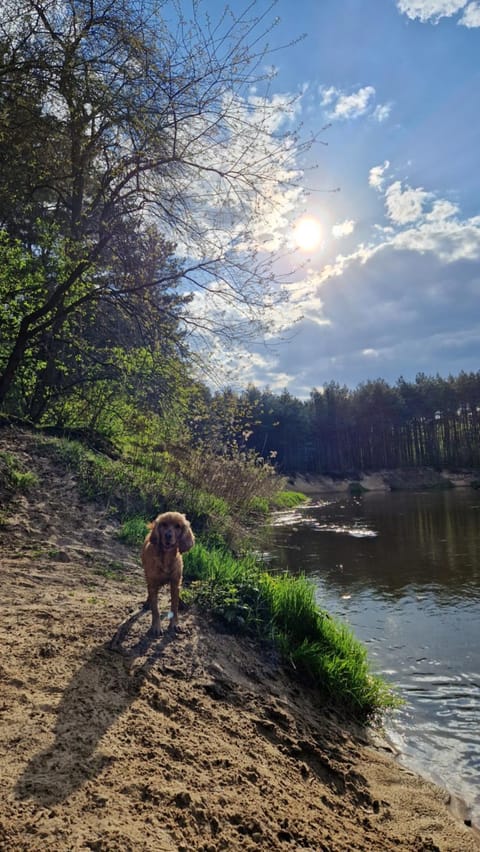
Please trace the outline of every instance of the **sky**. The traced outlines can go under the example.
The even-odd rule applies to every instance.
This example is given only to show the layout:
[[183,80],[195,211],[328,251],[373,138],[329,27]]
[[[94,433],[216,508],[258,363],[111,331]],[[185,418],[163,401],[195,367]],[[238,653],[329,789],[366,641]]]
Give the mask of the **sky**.
[[[311,390],[333,380],[353,388],[362,382],[381,377],[393,385],[400,376],[413,381],[418,373],[446,376],[480,369],[480,2],[476,0],[292,0],[279,0],[273,12],[281,19],[269,38],[273,48],[305,34],[305,38],[275,54],[274,93],[302,93],[296,117],[306,134],[328,127],[321,135],[322,144],[314,144],[302,163],[308,196],[303,208],[293,212],[292,225],[306,213],[320,228],[320,244],[308,250],[296,249],[308,270],[289,286],[289,308],[278,306],[280,332],[273,334],[269,341],[230,351],[225,357],[229,383],[239,388],[250,382],[279,393],[286,389],[298,398],[307,398]],[[223,6],[219,0],[208,0],[214,14]]]

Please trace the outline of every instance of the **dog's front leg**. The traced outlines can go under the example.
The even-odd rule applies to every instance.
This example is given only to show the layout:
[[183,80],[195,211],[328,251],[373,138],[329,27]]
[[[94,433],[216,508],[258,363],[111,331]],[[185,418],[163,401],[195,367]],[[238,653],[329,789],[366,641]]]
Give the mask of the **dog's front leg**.
[[170,582],[171,600],[171,615],[169,615],[170,621],[169,629],[176,631],[179,630],[178,619],[179,604],[180,590],[180,582],[176,579]]
[[149,633],[152,637],[156,638],[161,635],[160,619],[160,615],[158,607],[158,592],[159,588],[157,584],[148,584],[148,596],[145,608],[150,608],[152,615],[152,621]]

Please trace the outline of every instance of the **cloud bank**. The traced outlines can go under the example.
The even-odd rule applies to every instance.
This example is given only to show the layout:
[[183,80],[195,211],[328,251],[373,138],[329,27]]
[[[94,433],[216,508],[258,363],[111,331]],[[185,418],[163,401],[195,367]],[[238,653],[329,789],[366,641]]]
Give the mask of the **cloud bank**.
[[[478,341],[480,334],[480,216],[464,217],[456,204],[420,187],[411,187],[398,180],[386,182],[388,166],[387,161],[370,172],[370,184],[384,200],[386,224],[373,227],[369,244],[360,244],[351,253],[337,256],[289,288],[291,303],[284,308],[284,332],[290,328],[292,339],[288,344],[280,344],[280,335],[273,338],[278,347],[268,355],[257,348],[255,361],[247,362],[248,379],[262,385],[269,383],[273,389],[289,388],[296,396],[308,396],[311,389],[331,380],[354,386],[367,378],[382,377],[393,383],[401,373],[412,380],[418,372],[454,374],[463,369],[478,370]],[[288,323],[293,310],[297,320],[296,327]],[[347,219],[339,228],[349,228]]]
[[473,28],[480,26],[480,3],[476,0],[469,2],[466,0],[397,0],[397,6],[400,12],[406,15],[413,20],[417,19],[424,23],[430,22],[437,23],[442,18],[449,18],[463,12],[457,23],[462,26]]

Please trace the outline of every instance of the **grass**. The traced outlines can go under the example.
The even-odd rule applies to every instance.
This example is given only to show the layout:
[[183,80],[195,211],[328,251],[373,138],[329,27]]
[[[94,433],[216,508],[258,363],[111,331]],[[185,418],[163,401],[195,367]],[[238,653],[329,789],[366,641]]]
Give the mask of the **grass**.
[[317,606],[314,586],[307,578],[287,575],[273,577],[264,571],[262,565],[251,555],[238,559],[222,549],[209,550],[200,543],[185,558],[185,576],[192,583],[184,594],[205,608],[229,630],[246,632],[273,640],[281,652],[284,660],[301,677],[321,690],[325,696],[335,704],[345,709],[360,721],[372,720],[386,710],[398,706],[399,701],[383,680],[370,671],[366,650],[349,629]]
[[[139,538],[142,523],[139,518],[151,520],[163,511],[174,510],[185,513],[196,530],[213,543],[220,540],[233,544],[235,538],[241,537],[232,518],[231,507],[225,497],[214,494],[190,482],[179,473],[174,473],[161,463],[146,466],[123,459],[113,459],[93,451],[78,442],[65,439],[43,438],[44,451],[65,468],[74,470],[82,496],[86,499],[101,502],[113,511],[123,523],[134,524],[124,535],[138,535],[133,543],[139,543],[144,534]],[[135,523],[139,525],[134,533]]]
[[252,515],[268,516],[272,510],[280,510],[293,508],[309,500],[305,495],[299,492],[281,490],[274,494],[268,497],[256,496],[251,497],[246,507],[248,513]]
[[10,453],[1,451],[0,454],[0,488],[4,488],[10,494],[18,492],[25,493],[31,488],[38,484],[38,477],[32,472],[24,470],[16,456]]
[[133,546],[140,546],[142,543],[148,531],[148,527],[144,518],[140,516],[135,516],[125,520],[122,525],[119,533],[119,537],[125,544]]
[[304,493],[293,491],[281,491],[272,499],[272,508],[277,509],[284,509],[293,508],[307,501],[308,497]]

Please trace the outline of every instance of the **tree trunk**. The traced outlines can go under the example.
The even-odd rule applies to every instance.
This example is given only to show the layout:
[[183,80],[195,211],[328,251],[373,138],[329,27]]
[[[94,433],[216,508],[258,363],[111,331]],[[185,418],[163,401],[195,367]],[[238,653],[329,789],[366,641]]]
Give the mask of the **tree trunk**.
[[0,408],[5,402],[15,378],[18,369],[21,363],[30,339],[29,330],[29,324],[23,320],[20,325],[19,333],[15,345],[12,350],[5,368],[3,372],[0,376]]

